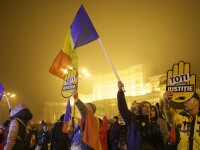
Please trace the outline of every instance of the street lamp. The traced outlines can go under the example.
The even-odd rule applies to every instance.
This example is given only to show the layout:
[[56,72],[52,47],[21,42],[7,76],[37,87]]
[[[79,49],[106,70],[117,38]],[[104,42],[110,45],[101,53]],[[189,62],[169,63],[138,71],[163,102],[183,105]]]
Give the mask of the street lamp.
[[10,97],[13,98],[17,95],[14,94],[11,94]]
[[[0,113],[1,118],[0,116],[1,119],[2,117],[1,122],[5,121],[5,119],[9,117],[9,113],[7,112],[10,112],[5,110],[7,110],[7,107],[10,111],[11,107],[10,104],[9,99],[12,99],[16,97],[17,96],[13,93],[7,92],[7,94],[4,90],[3,96],[2,103],[0,103],[0,106],[2,110]],[[6,105],[6,101],[7,101],[8,107]]]
[[84,68],[83,70],[82,68],[82,72],[85,77],[90,77],[90,75],[88,71]]
[[15,93],[6,92],[8,93],[4,92],[3,96],[4,96],[8,104],[9,109],[11,109],[10,103],[9,99],[13,99],[17,96],[16,95]]
[[14,93],[6,92],[8,93],[4,93],[3,96],[6,97],[7,95],[7,98],[15,98],[16,96],[16,94]]

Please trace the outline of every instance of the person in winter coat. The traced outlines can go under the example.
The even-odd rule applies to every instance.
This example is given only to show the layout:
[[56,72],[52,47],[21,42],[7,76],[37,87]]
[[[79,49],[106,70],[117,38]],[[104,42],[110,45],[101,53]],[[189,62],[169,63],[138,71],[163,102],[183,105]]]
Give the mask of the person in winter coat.
[[157,107],[155,106],[151,106],[151,112],[150,114],[151,118],[151,122],[155,121],[160,126],[161,134],[162,132],[162,137],[165,147],[166,150],[167,148],[167,147],[169,139],[169,133],[167,124],[165,120],[159,117],[159,113]]
[[41,128],[37,133],[37,145],[35,149],[36,150],[48,150],[48,145],[50,142],[50,135],[49,128],[45,122],[43,120],[41,123]]
[[53,150],[67,150],[69,146],[69,138],[67,134],[67,133],[62,132],[63,125],[63,121],[65,113],[64,115],[63,113],[60,117],[60,118],[56,123],[52,129],[51,136],[51,137],[53,144]]
[[162,141],[162,137],[159,126],[156,122],[151,122],[150,119],[150,111],[151,105],[149,102],[145,101],[141,102],[138,107],[138,114],[135,114],[130,111],[127,106],[125,98],[124,91],[121,89],[125,86],[124,85],[120,80],[118,83],[118,88],[119,90],[117,94],[118,106],[119,111],[125,123],[127,130],[127,142],[126,142],[128,150],[162,150],[164,149]]
[[192,98],[184,102],[184,111],[183,111],[180,113],[177,112],[175,108],[173,108],[172,104],[170,101],[171,98],[173,98],[173,92],[171,91],[166,91],[163,96],[164,96],[164,107],[167,120],[170,123],[177,128],[179,137],[176,137],[177,141],[178,141],[177,150],[199,150],[200,148],[200,99],[198,94],[196,93],[193,94]]
[[109,132],[109,139],[111,144],[112,150],[117,150],[117,146],[119,141],[121,130],[120,131],[121,127],[120,124],[118,122],[118,116],[114,116],[113,118],[113,122],[110,127]]
[[25,142],[23,141],[26,130],[25,131],[26,124],[27,124],[29,120],[31,120],[33,116],[29,109],[28,108],[25,104],[18,104],[11,110],[10,114],[10,118],[11,120],[8,126],[7,132],[6,135],[5,145],[4,150],[24,150],[25,148],[23,143]]
[[81,125],[81,128],[83,128],[82,142],[87,145],[87,148],[85,149],[103,150],[107,150],[107,138],[108,122],[106,116],[104,116],[103,120],[101,120],[98,118],[94,116],[94,115],[96,111],[96,107],[95,105],[91,103],[87,103],[85,104],[79,99],[77,90],[75,90],[72,92],[73,98],[74,96],[75,103],[82,117],[84,123],[83,124],[85,125]]

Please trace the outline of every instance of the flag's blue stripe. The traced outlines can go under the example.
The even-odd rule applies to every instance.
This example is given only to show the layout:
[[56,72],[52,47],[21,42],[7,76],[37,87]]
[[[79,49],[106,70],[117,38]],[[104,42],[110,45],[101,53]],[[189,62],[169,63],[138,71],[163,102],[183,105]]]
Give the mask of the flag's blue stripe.
[[66,110],[64,118],[64,121],[62,122],[69,122],[70,120],[71,107],[70,106],[70,100],[69,98],[68,103],[66,107]]
[[0,84],[0,100],[1,102],[4,90],[3,86]]
[[76,48],[91,42],[95,40],[99,37],[92,23],[83,6],[82,4],[80,8],[78,11],[70,28],[71,28],[71,34],[74,44],[74,48]]

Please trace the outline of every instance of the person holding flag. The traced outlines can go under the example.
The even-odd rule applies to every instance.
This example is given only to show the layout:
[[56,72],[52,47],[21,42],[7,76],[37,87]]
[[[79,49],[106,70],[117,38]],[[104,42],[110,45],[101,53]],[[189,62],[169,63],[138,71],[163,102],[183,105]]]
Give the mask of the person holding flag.
[[85,104],[79,99],[77,90],[76,89],[72,92],[72,96],[74,97],[75,104],[80,112],[84,123],[80,123],[82,124],[81,128],[83,128],[82,131],[83,129],[82,139],[81,139],[83,143],[87,145],[86,148],[88,150],[92,149],[97,150],[107,150],[107,138],[108,122],[106,116],[104,116],[103,120],[100,119],[94,116],[94,115],[96,111],[96,107],[95,105],[91,103],[87,103]]
[[150,120],[150,112],[151,104],[147,101],[143,101],[139,103],[138,108],[138,114],[133,113],[128,109],[125,97],[125,94],[123,90],[124,85],[122,81],[118,81],[118,91],[117,95],[118,109],[125,123],[125,124],[127,131],[127,142],[126,140],[127,148],[129,150],[164,150],[164,144],[162,139],[162,135],[160,130],[160,126],[157,123]]
[[[76,105],[81,113],[83,119],[85,123],[84,128],[84,132],[83,136],[82,141],[90,147],[91,149],[100,150],[100,149],[107,150],[107,127],[108,129],[107,123],[107,119],[105,116],[102,122],[97,118],[93,116],[96,110],[96,106],[90,103],[85,105],[79,100],[77,91],[78,75],[78,57],[76,51],[77,48],[89,43],[93,41],[98,39],[104,53],[110,65],[118,80],[120,80],[118,74],[117,74],[113,65],[109,58],[103,45],[92,23],[83,6],[81,5],[71,25],[68,33],[64,42],[63,48],[62,48],[52,64],[49,70],[49,72],[64,80],[64,85],[61,92],[63,97],[68,98],[73,95]],[[92,139],[91,137],[90,133],[92,135]],[[92,124],[92,129],[91,127]]]

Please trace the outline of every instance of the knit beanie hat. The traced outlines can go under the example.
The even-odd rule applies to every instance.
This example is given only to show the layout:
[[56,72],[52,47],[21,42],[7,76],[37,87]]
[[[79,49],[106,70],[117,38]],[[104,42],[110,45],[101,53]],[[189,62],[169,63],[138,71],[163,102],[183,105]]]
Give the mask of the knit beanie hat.
[[141,101],[143,102],[139,103],[138,108],[138,112],[140,115],[142,111],[142,107],[143,107],[145,103],[149,103],[151,105],[148,101]]
[[117,119],[118,121],[118,116],[114,116],[113,119]]
[[113,119],[115,119],[114,123],[118,123],[118,116],[114,116]]
[[85,105],[89,111],[90,110],[92,113],[93,114],[95,114],[96,110],[96,106],[94,104],[90,103],[86,103]]

